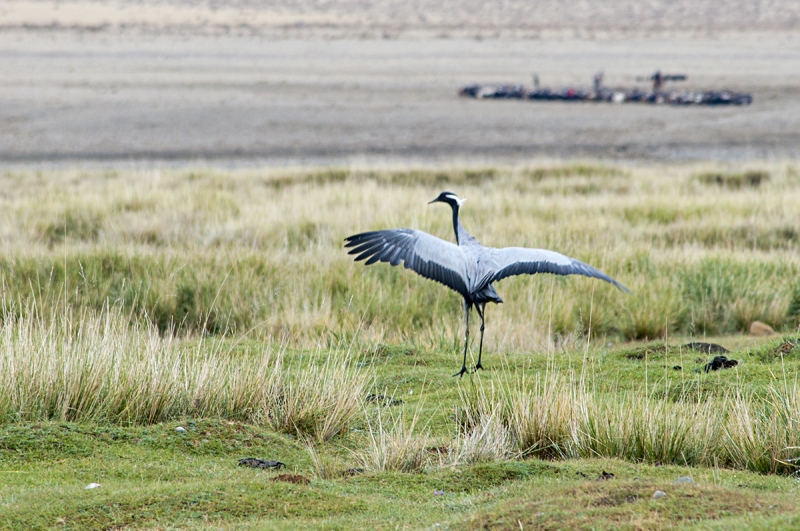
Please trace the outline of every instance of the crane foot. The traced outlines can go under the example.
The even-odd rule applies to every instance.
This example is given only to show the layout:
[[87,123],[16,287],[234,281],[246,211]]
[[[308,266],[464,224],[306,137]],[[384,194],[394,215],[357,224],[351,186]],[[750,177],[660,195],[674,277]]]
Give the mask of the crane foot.
[[469,372],[464,364],[462,367],[460,371],[453,375],[451,376],[461,378],[463,375],[464,374]]
[[484,370],[484,368],[481,363],[479,363],[474,367],[474,371],[472,372],[476,372],[478,370]]

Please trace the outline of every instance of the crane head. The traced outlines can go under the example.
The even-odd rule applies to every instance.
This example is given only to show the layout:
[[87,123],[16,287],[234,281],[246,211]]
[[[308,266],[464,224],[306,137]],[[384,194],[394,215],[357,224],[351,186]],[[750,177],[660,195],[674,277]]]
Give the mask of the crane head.
[[441,194],[428,203],[443,202],[449,204],[454,207],[460,206],[467,199],[461,199],[452,192],[447,191],[443,191]]

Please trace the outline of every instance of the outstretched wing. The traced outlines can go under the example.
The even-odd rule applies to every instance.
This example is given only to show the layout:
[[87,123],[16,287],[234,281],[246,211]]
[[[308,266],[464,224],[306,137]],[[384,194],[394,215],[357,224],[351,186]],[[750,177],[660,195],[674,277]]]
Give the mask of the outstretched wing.
[[550,273],[560,275],[570,275],[574,274],[597,278],[607,281],[623,291],[630,293],[629,289],[609,276],[587,264],[553,251],[548,250],[513,247],[498,249],[493,249],[491,255],[495,262],[496,268],[488,277],[487,283],[500,280],[510,276],[525,274]]
[[365,265],[370,265],[379,261],[390,263],[393,267],[403,262],[405,267],[414,271],[424,277],[443,284],[464,296],[468,296],[466,262],[464,252],[456,245],[423,232],[410,229],[393,229],[362,233],[345,238],[345,248],[352,248],[348,254],[356,254],[355,261],[367,259]]

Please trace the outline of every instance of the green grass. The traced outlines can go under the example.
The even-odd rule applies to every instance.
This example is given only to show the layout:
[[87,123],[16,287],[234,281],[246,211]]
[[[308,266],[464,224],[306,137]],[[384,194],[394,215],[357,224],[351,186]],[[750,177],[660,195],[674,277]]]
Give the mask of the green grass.
[[[524,527],[613,529],[664,528],[678,524],[746,526],[752,521],[772,522],[777,529],[789,529],[796,519],[796,479],[724,470],[633,464],[604,458],[550,463],[534,459],[476,464],[421,474],[367,472],[353,476],[316,480],[308,455],[296,441],[245,425],[209,421],[183,424],[189,428],[185,436],[174,432],[174,423],[143,428],[113,428],[68,424],[26,425],[27,435],[12,427],[0,430],[0,472],[4,488],[0,499],[1,529],[105,529],[109,528],[252,529],[274,528],[345,529],[368,525],[381,530],[397,527],[463,529]],[[313,478],[309,486],[272,481],[280,473],[236,467],[237,457],[253,455],[282,458],[291,472]],[[674,485],[675,478],[692,475],[694,485]],[[609,481],[596,481],[602,470],[616,475]],[[654,490],[667,491],[667,498],[652,500]],[[102,486],[91,491],[83,488],[93,481]],[[342,466],[356,464],[344,457]]]

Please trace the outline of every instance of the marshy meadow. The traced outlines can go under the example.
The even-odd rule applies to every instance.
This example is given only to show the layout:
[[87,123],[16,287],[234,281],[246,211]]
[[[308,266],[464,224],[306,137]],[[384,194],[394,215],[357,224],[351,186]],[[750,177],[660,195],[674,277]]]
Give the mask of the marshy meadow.
[[[700,529],[796,529],[800,524],[798,468],[800,455],[800,164],[791,161],[720,164],[614,163],[544,160],[516,166],[363,167],[290,169],[5,169],[0,175],[0,529],[670,529],[677,525]],[[462,303],[456,294],[401,267],[355,263],[343,247],[345,236],[369,230],[409,226],[453,242],[451,212],[446,206],[426,204],[445,189],[467,198],[460,215],[467,230],[487,247],[522,246],[555,250],[599,268],[632,289],[630,295],[592,278],[543,275],[509,278],[495,285],[505,304],[488,306],[482,372],[456,379],[464,332]],[[715,354],[696,343],[723,345],[738,366],[706,371]],[[236,466],[245,457],[282,461],[280,471]],[[773,335],[754,336],[749,329],[756,320],[774,329]],[[473,328],[470,356],[477,357],[477,330]]]

